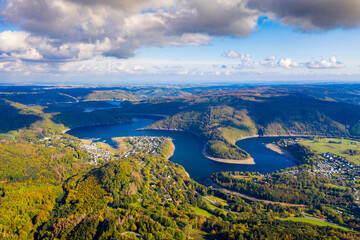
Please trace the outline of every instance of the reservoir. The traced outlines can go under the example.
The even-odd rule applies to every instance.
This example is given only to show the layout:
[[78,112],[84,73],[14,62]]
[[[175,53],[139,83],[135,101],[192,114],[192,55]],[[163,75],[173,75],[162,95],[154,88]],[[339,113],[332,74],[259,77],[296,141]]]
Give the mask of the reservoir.
[[202,155],[203,143],[198,137],[190,133],[185,132],[171,131],[143,130],[137,131],[137,129],[145,127],[155,122],[157,120],[137,118],[133,123],[83,127],[72,129],[66,133],[82,139],[93,139],[99,141],[104,141],[114,146],[114,142],[110,139],[114,137],[135,136],[163,136],[172,138],[176,148],[174,154],[170,160],[183,166],[193,179],[201,183],[213,173],[224,171],[245,171],[267,173],[297,165],[288,158],[273,151],[265,147],[265,144],[275,141],[280,138],[250,138],[236,142],[238,146],[248,152],[255,160],[256,165],[247,165],[231,164],[216,162],[208,159]]

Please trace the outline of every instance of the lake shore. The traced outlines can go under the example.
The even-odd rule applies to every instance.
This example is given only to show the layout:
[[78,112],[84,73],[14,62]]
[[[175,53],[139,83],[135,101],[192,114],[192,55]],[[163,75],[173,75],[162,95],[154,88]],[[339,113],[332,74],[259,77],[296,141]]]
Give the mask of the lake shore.
[[206,152],[206,143],[201,139],[199,134],[195,132],[188,130],[184,130],[173,128],[169,129],[163,128],[152,128],[144,127],[146,128],[138,129],[139,130],[146,130],[165,131],[174,131],[185,132],[190,133],[200,138],[204,145],[202,152],[202,155],[207,158],[213,161],[231,164],[240,164],[251,165],[255,164],[255,163],[254,159],[250,157],[245,159],[240,160],[230,159],[217,158],[213,157]]
[[172,146],[170,153],[165,156],[166,160],[167,159],[171,158],[174,154],[175,150],[175,146],[172,140],[173,139],[170,139]]
[[[131,123],[134,122],[136,118],[146,118],[147,116],[149,117],[164,118],[169,117],[169,115],[161,114],[150,114],[132,113],[122,113],[125,115],[130,115],[134,116],[131,121],[127,122],[120,121],[116,121],[107,123],[92,123],[74,126],[70,128],[71,127],[66,127],[65,129],[61,131],[62,134],[66,134],[69,131],[77,128],[86,127],[97,126],[101,126],[121,124]],[[143,129],[138,129],[141,130]]]
[[293,155],[288,151],[286,149],[282,148],[275,144],[271,143],[264,145],[269,149],[280,154],[292,159],[295,159]]
[[272,135],[254,135],[246,136],[234,139],[233,143],[236,144],[236,142],[247,139],[252,138],[270,137],[324,137],[326,136],[315,135],[297,134],[276,134]]

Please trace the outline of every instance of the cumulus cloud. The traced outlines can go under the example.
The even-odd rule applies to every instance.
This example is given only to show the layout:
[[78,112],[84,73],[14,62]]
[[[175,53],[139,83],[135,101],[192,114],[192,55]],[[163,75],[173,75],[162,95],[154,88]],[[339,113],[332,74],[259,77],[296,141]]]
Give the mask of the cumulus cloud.
[[[339,27],[349,28],[358,26],[360,22],[360,2],[356,0],[300,0],[294,1],[282,0],[130,0],[8,0],[2,4],[1,19],[7,23],[19,26],[19,31],[5,31],[0,33],[0,60],[2,68],[12,65],[20,66],[27,62],[46,63],[53,63],[59,67],[62,62],[63,70],[80,68],[85,71],[92,69],[108,71],[134,73],[146,71],[140,66],[135,67],[109,66],[90,65],[83,62],[98,56],[121,58],[131,58],[139,48],[146,46],[182,46],[187,45],[198,46],[210,43],[214,37],[229,36],[247,36],[253,32],[257,24],[257,19],[261,14],[280,19],[282,23],[297,26],[305,30],[324,30]],[[236,69],[253,68],[255,64],[252,60],[250,55],[239,53],[233,50],[223,55],[239,61],[238,65],[231,67]],[[290,69],[299,65],[291,59],[277,59],[273,56],[258,62],[260,65],[268,67],[279,67]],[[342,62],[322,61],[318,62],[314,61],[306,64],[307,68],[342,67]],[[178,70],[177,73],[196,72],[188,70]]]
[[241,54],[233,50],[230,50],[222,55],[228,58],[239,59],[240,61],[240,63],[232,67],[235,69],[253,68],[254,67],[254,63],[251,58],[251,55],[249,54]]
[[274,68],[278,66],[276,62],[276,58],[275,56],[271,56],[264,59],[265,60],[260,60],[259,63],[260,65],[270,68]]
[[249,54],[241,54],[239,57],[240,61],[241,62],[232,68],[239,69],[252,68],[254,67],[254,63],[251,58],[251,55]]
[[0,62],[0,72],[17,73],[19,73],[25,75],[29,75],[33,73],[42,73],[47,72],[49,71],[51,67],[47,63],[37,62],[31,62],[23,61],[19,59],[2,59],[4,60]]
[[[250,34],[256,25],[258,14],[257,10],[253,10],[246,7],[247,0],[211,0],[207,1],[199,0],[108,0],[101,1],[90,0],[8,0],[2,12],[2,18],[8,23],[20,25],[21,31],[13,32],[11,37],[3,39],[4,45],[0,51],[7,54],[13,51],[19,51],[16,56],[25,58],[30,57],[38,60],[42,58],[46,59],[68,61],[88,59],[99,55],[126,58],[133,56],[135,51],[144,46],[175,46],[192,45],[197,46],[209,43],[214,37],[223,35],[244,36]],[[18,41],[12,41],[15,37]]]
[[319,30],[326,30],[339,27],[346,28],[352,28],[360,26],[360,0],[298,0],[294,1],[284,0],[248,0],[248,7],[258,10],[269,16],[280,19],[283,24],[292,25],[296,26],[306,31]]
[[318,61],[314,60],[309,62],[304,63],[305,66],[310,69],[327,69],[340,68],[344,68],[345,66],[345,64],[337,60],[335,56],[331,56],[328,60],[322,59],[324,60]]
[[231,51],[229,51],[224,54],[225,57],[230,58],[237,58],[242,57],[240,56],[242,55],[237,52],[233,50]]
[[286,69],[290,69],[298,67],[299,65],[298,63],[294,61],[290,58],[280,58],[278,62],[278,66]]
[[264,59],[265,60],[260,60],[259,63],[262,66],[269,68],[278,68],[291,69],[299,67],[299,64],[291,58],[280,58],[277,62],[276,59],[278,59],[274,56],[271,56]]

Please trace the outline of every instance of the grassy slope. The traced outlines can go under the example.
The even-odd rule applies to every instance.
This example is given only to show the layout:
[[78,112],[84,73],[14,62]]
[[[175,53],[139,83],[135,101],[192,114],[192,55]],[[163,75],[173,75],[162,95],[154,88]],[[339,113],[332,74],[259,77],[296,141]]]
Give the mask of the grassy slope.
[[205,210],[202,209],[198,207],[192,207],[191,209],[198,215],[206,217],[208,217],[215,216]]
[[[352,156],[348,154],[344,153],[344,151],[349,149],[356,150],[360,151],[360,142],[351,140],[331,138],[318,138],[314,140],[304,140],[299,143],[301,144],[308,147],[320,153],[325,153],[330,152],[337,155],[344,157],[348,160],[357,164],[360,164],[360,156],[358,155]],[[341,142],[339,143],[333,143],[335,142]]]
[[291,221],[307,223],[320,226],[327,226],[335,228],[338,228],[347,231],[349,231],[349,229],[342,227],[338,225],[323,221],[315,219],[309,218],[293,217],[291,217],[284,220],[289,221]]

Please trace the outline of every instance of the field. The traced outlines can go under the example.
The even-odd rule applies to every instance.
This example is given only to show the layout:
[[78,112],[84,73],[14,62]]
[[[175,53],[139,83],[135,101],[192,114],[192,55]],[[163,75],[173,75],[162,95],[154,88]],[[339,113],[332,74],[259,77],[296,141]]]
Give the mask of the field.
[[228,206],[227,202],[223,199],[213,196],[207,196],[207,198],[211,200],[217,204],[219,206]]
[[360,152],[360,142],[356,141],[343,139],[329,138],[323,138],[319,139],[317,138],[313,140],[305,140],[300,142],[301,145],[307,146],[314,150],[315,150],[320,153],[325,153],[329,152],[343,157],[347,159],[349,161],[358,164],[360,164],[360,155],[355,155],[353,156],[346,153],[344,151],[351,149],[351,150],[355,150]]
[[343,230],[349,231],[349,229],[345,228],[335,224],[329,223],[324,221],[311,218],[293,217],[291,217],[284,220],[289,221],[291,221],[307,223],[320,226],[327,226],[337,228],[339,228]]
[[208,212],[207,211],[202,209],[198,207],[192,207],[192,210],[197,214],[201,216],[209,217],[214,216]]

